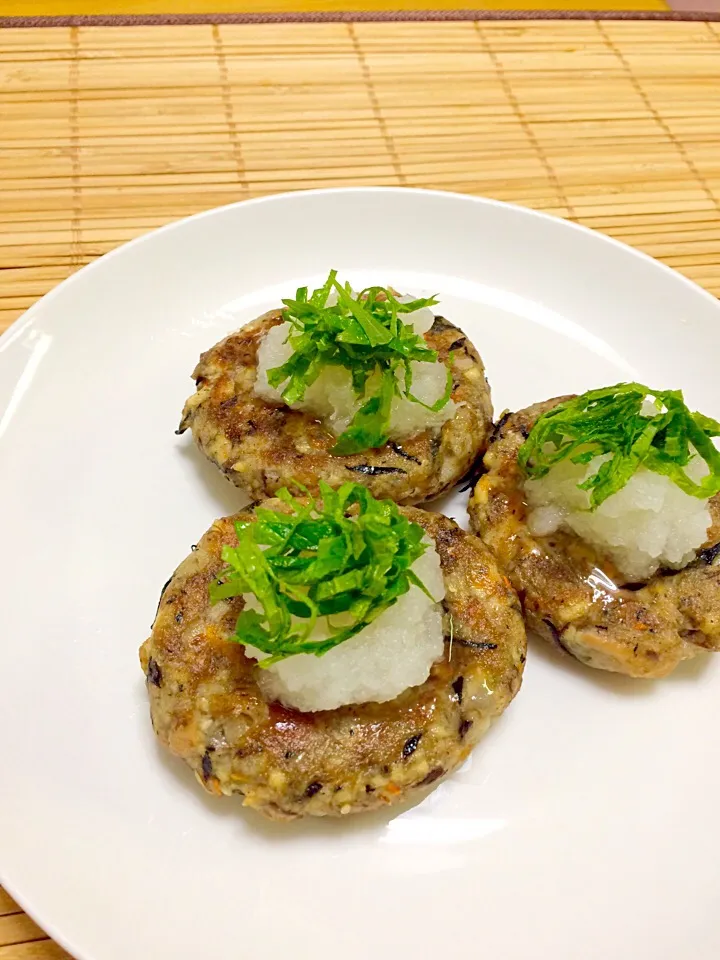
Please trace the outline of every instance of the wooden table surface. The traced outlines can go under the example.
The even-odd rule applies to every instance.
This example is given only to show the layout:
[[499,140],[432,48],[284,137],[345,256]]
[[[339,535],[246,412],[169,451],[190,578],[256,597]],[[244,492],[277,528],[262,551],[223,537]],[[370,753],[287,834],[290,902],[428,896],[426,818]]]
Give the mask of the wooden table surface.
[[[21,29],[0,30],[0,329],[4,329],[36,299],[83,265],[119,244],[171,220],[224,203],[283,190],[359,184],[432,187],[489,196],[548,211],[609,233],[678,269],[716,295],[720,294],[720,25],[707,23],[609,22],[388,23]],[[0,960],[54,960],[66,956],[0,890]]]

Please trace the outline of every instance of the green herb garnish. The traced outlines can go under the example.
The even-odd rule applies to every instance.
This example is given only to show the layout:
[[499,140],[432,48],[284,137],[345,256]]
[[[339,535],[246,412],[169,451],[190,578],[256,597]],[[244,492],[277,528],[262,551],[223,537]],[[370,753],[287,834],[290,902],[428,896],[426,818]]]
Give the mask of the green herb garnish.
[[[710,438],[720,436],[720,423],[687,408],[681,391],[655,391],[639,383],[622,383],[611,387],[591,391],[560,404],[541,416],[520,449],[518,457],[520,467],[531,478],[543,478],[554,465],[566,459],[576,464],[584,464],[601,455],[611,455],[594,474],[578,485],[580,489],[588,491],[591,511],[624,486],[640,466],[667,476],[685,492],[698,498],[707,498],[720,492],[720,455]],[[687,475],[685,468],[697,454],[706,462],[710,473],[697,483]],[[651,401],[657,413],[641,412],[645,401]]]
[[[436,305],[436,298],[423,298],[402,304],[390,289],[372,286],[353,296],[349,284],[342,285],[336,280],[337,272],[332,270],[323,287],[309,295],[306,286],[297,290],[295,299],[285,299],[283,317],[291,326],[288,338],[294,352],[284,364],[267,371],[268,383],[276,389],[285,384],[281,396],[288,405],[302,401],[306,391],[327,365],[340,365],[350,372],[355,395],[364,401],[347,428],[338,438],[330,453],[348,455],[384,445],[388,441],[391,404],[396,395],[421,405],[434,412],[441,410],[449,401],[452,390],[452,374],[449,367],[445,391],[435,404],[428,406],[412,394],[412,361],[437,362],[438,356],[402,317],[421,308]],[[337,295],[337,304],[329,306],[327,302],[333,290]]]
[[[363,485],[348,482],[335,491],[320,480],[321,503],[310,498],[295,499],[285,487],[276,494],[291,510],[287,513],[258,507],[254,521],[236,522],[237,546],[223,546],[222,557],[227,566],[210,587],[211,602],[252,593],[263,610],[245,609],[239,614],[233,641],[254,646],[269,656],[260,662],[263,668],[301,652],[320,656],[360,632],[414,585],[430,595],[410,566],[426,551],[423,527],[408,520],[391,500],[376,500]],[[308,640],[319,616],[326,618],[328,639]],[[351,517],[345,515],[354,506]]]

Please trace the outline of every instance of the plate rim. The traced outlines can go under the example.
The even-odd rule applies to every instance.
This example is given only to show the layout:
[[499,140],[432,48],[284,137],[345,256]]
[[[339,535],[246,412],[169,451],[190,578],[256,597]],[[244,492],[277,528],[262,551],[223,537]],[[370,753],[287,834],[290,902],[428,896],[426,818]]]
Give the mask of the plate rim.
[[36,313],[78,279],[118,256],[127,249],[149,242],[150,238],[182,227],[186,224],[204,219],[235,208],[274,204],[298,196],[327,196],[351,194],[407,194],[448,198],[487,207],[507,208],[535,218],[560,224],[631,254],[642,261],[651,264],[717,306],[720,299],[695,281],[651,255],[608,234],[567,218],[525,206],[488,197],[420,187],[388,186],[356,186],[287,191],[244,199],[199,211],[164,224],[121,244],[75,271],[36,300],[0,336],[0,353],[4,352],[34,319]]

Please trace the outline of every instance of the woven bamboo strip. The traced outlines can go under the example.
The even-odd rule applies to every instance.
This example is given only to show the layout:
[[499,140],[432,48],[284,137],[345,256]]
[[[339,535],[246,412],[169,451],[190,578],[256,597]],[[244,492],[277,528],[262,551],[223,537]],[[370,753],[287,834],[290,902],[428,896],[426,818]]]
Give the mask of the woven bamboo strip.
[[5,916],[0,916],[0,947],[14,945],[34,941],[46,939],[46,935],[25,913],[17,913]]
[[21,912],[20,908],[4,890],[0,887],[0,918],[12,914],[16,914]]
[[51,941],[46,939],[40,941],[30,942],[14,945],[0,946],[0,960],[72,960],[67,953]]

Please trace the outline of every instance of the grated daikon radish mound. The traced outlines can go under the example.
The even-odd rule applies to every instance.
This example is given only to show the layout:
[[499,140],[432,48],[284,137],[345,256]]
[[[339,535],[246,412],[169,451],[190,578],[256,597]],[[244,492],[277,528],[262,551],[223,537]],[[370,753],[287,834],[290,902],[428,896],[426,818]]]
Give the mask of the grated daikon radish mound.
[[[711,522],[708,500],[696,498],[684,492],[669,478],[640,467],[625,486],[606,500],[594,511],[590,513],[588,493],[576,485],[595,473],[608,456],[596,458],[586,465],[563,461],[553,467],[544,478],[526,480],[525,487],[529,506],[528,527],[533,536],[548,536],[564,526],[609,555],[629,583],[647,580],[660,568],[681,569],[695,558],[697,549],[705,542]],[[687,467],[687,473],[693,480],[700,480],[707,472],[707,465],[696,457]]]
[[[314,382],[307,390],[303,401],[291,405],[293,409],[303,410],[323,420],[337,437],[344,432],[363,402],[363,397],[357,398],[352,387],[350,371],[341,366],[330,365],[325,367]],[[390,437],[398,439],[419,433],[428,428],[439,427],[455,415],[456,404],[451,399],[440,411],[434,412],[416,403],[397,396],[392,401],[390,424]],[[287,339],[291,326],[286,322],[271,328],[262,341],[258,353],[258,366],[255,392],[266,399],[282,404],[282,390],[271,387],[267,380],[267,371],[285,363],[294,352]],[[411,365],[413,376],[411,392],[424,403],[430,406],[443,396],[447,384],[448,367],[439,360],[433,363],[414,361]],[[435,316],[429,308],[423,308],[401,317],[404,323],[412,323],[416,333],[422,336],[432,325]],[[402,384],[402,373],[398,370],[398,380]],[[373,388],[372,376],[367,386]]]
[[[347,704],[390,701],[406,689],[424,683],[434,662],[443,656],[442,604],[430,600],[418,587],[412,587],[359,634],[318,657],[307,654],[299,654],[256,672],[260,688],[269,700],[277,699],[287,706],[306,711],[330,710]],[[411,566],[437,602],[444,597],[445,591],[439,557],[431,539],[424,537],[429,549]],[[321,639],[327,636],[325,618],[320,618],[312,637]],[[256,648],[245,646],[246,655],[259,660],[267,656]],[[247,596],[246,605],[252,607],[256,602],[254,597]]]

